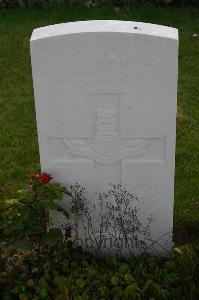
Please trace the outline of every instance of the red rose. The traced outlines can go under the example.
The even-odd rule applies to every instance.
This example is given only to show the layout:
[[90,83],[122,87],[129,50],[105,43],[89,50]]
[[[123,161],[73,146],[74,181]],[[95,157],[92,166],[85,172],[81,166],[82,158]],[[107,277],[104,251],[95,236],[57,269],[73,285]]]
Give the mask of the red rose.
[[42,184],[46,184],[52,179],[54,178],[49,174],[47,173],[41,173],[39,177],[40,183]]

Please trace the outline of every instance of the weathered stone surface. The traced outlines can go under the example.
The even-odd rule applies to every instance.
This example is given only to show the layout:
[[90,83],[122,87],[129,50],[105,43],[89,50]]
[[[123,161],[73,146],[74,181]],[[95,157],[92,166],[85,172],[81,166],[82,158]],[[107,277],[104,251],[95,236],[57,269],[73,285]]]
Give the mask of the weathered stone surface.
[[[151,238],[159,242],[162,246],[155,245],[160,255],[171,248],[172,242],[172,234],[173,212],[176,123],[177,71],[178,55],[178,33],[176,29],[157,25],[123,21],[87,21],[61,24],[35,29],[31,38],[31,54],[40,156],[42,170],[50,172],[58,181],[67,186],[73,185],[77,182],[86,187],[90,210],[97,201],[95,192],[107,191],[109,183],[120,184],[140,200],[135,203],[143,226],[147,225],[147,218],[151,214],[153,218],[151,226]],[[96,203],[95,212],[91,214],[94,219],[95,237],[99,238],[99,210]],[[80,221],[78,228],[79,238],[85,241],[86,237],[93,239]],[[127,254],[127,250],[120,246],[121,254]],[[112,244],[111,252],[115,253],[118,248]],[[118,235],[124,239],[124,233]],[[135,252],[139,249],[134,245]],[[111,250],[106,247],[105,252]],[[106,215],[106,206],[103,210]],[[111,236],[107,231],[105,235]],[[132,201],[130,208],[134,205]]]

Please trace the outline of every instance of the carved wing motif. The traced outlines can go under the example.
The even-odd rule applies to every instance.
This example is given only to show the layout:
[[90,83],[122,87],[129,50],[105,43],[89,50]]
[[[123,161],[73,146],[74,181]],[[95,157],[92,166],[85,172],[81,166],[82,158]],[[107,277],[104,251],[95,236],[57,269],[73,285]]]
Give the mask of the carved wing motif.
[[66,147],[68,152],[75,155],[83,157],[88,157],[86,158],[94,159],[94,153],[91,146],[90,147],[88,140],[87,143],[84,139],[84,141],[72,139],[64,139],[64,143]]
[[125,139],[121,139],[118,137],[109,137],[107,138],[97,138],[93,140],[89,140],[85,139],[81,140],[71,139],[64,139],[64,143],[66,147],[68,152],[74,155],[91,159],[99,163],[106,164],[112,164],[121,161],[122,159],[136,157],[141,156],[145,153],[147,148],[151,144],[151,139],[137,139],[133,140]]

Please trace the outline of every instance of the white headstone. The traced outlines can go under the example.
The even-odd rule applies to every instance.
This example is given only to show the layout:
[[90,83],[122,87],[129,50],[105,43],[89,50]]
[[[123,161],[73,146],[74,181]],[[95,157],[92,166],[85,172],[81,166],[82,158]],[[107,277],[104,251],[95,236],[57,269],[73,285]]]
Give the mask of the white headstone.
[[[166,250],[170,250],[172,243],[175,155],[178,52],[178,31],[173,28],[150,24],[125,21],[86,21],[61,24],[34,29],[31,39],[31,54],[35,101],[41,165],[42,171],[50,172],[58,181],[66,186],[72,186],[77,182],[82,186],[86,188],[90,209],[97,200],[95,192],[107,191],[109,183],[125,185],[127,191],[138,197],[136,205],[138,209],[138,214],[143,226],[147,226],[147,218],[151,214],[153,219],[151,226],[151,240],[157,242],[159,256]],[[100,234],[99,225],[97,221],[99,216],[95,211],[94,220],[96,234]],[[83,240],[88,237],[84,231],[82,223],[78,237]],[[107,253],[114,253],[116,246],[112,240],[112,251]],[[126,254],[126,250],[119,246],[122,254]],[[98,240],[100,236],[94,236]]]

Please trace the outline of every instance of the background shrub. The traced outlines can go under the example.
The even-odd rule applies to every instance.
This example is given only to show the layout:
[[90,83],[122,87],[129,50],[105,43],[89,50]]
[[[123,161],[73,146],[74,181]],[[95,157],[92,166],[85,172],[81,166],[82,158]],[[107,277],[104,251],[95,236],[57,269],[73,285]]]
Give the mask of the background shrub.
[[0,9],[5,8],[3,9],[10,8],[43,8],[54,7],[67,6],[69,7],[74,5],[79,6],[95,7],[106,6],[126,7],[139,6],[149,5],[162,6],[168,5],[177,6],[190,5],[194,5],[198,4],[198,0],[0,0]]
[[79,248],[75,250],[69,240],[64,246],[49,249],[45,247],[38,253],[34,249],[24,252],[17,252],[10,248],[1,248],[0,255],[0,259],[2,267],[0,271],[0,299],[19,299],[23,300],[34,299],[54,299],[59,300],[86,299],[148,299],[167,300],[198,299],[199,292],[198,271],[199,273],[198,254],[198,247],[186,246],[174,249],[168,258],[160,261],[152,256],[146,256],[138,258],[130,257],[125,260],[119,260],[114,257],[108,257],[98,260],[89,253],[84,252]]

